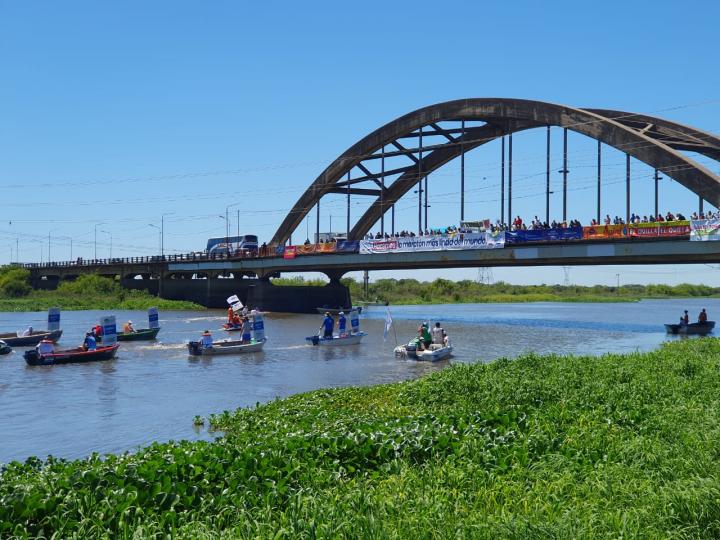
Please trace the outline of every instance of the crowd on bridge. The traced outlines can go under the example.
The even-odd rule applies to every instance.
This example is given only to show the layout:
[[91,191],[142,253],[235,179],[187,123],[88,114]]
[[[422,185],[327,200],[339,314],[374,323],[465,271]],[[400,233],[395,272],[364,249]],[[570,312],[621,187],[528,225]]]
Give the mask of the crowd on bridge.
[[[511,232],[528,230],[561,229],[584,227],[580,220],[574,219],[567,221],[542,221],[537,215],[529,222],[524,221],[518,214],[509,224],[498,219],[495,223],[490,223],[488,219],[483,230],[488,230],[493,233],[503,231]],[[392,233],[384,232],[369,233],[363,238],[366,240],[400,238],[420,236],[438,236],[453,235],[457,233],[466,233],[477,232],[479,228],[474,228],[458,226],[450,226],[445,228],[434,228],[422,230],[417,234],[409,230],[404,230]],[[681,212],[674,213],[669,211],[664,215],[660,213],[656,215],[643,215],[632,213],[629,219],[629,224],[652,223],[660,223],[682,221],[687,221],[687,217]],[[589,226],[616,225],[625,225],[627,220],[617,215],[613,218],[607,213],[605,217],[601,222],[594,218],[590,222]],[[720,210],[716,211],[694,212],[690,215],[690,220],[720,219]]]

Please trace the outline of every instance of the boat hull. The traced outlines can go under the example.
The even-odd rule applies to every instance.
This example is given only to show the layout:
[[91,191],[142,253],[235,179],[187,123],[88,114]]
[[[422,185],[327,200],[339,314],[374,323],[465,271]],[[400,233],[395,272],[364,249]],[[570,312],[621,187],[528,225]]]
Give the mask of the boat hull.
[[28,365],[36,366],[39,365],[54,365],[72,363],[84,363],[107,360],[113,359],[120,344],[115,345],[106,347],[99,347],[95,350],[85,351],[80,348],[58,351],[50,355],[41,356],[34,350],[29,350],[24,353],[24,357]]
[[[118,341],[146,341],[155,339],[161,328],[154,328],[152,329],[139,329],[134,332],[124,333],[125,332],[120,332],[116,333]],[[100,336],[100,341],[102,341],[102,336]]]
[[54,342],[58,341],[62,334],[63,330],[57,330],[53,331],[35,332],[28,336],[18,336],[13,333],[0,334],[0,340],[4,341],[8,346],[15,347],[19,347],[34,346],[44,339],[48,339]]
[[430,349],[418,351],[413,341],[408,344],[396,347],[394,353],[398,356],[410,358],[418,360],[433,362],[443,360],[451,356],[453,349],[452,345],[448,345],[441,347],[437,345],[432,345]]
[[704,323],[691,323],[686,325],[676,324],[664,324],[667,334],[688,335],[705,335],[713,331],[715,325],[715,321],[708,321]]
[[332,338],[325,338],[318,336],[312,336],[306,337],[306,341],[307,341],[314,346],[324,346],[329,347],[351,345],[359,344],[364,336],[368,334],[364,332],[360,332],[356,333],[341,337],[337,335]]
[[198,341],[192,341],[187,344],[189,356],[206,356],[229,355],[261,352],[266,341],[264,338],[262,341],[255,341],[248,343],[244,343],[240,341],[221,341],[213,344],[212,348],[202,348]]

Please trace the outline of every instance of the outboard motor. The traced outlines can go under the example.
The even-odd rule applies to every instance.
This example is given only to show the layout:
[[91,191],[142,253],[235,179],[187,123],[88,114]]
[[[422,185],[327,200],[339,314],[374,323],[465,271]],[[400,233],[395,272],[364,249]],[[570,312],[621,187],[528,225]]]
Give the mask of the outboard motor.
[[189,341],[188,344],[188,350],[189,354],[194,355],[201,355],[200,343],[197,341]]

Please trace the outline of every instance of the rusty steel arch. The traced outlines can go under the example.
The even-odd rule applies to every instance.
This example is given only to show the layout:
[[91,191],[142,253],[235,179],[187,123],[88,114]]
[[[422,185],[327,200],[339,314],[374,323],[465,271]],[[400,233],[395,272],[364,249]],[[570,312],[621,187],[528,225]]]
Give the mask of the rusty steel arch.
[[[695,152],[720,161],[720,137],[670,121],[645,115],[612,110],[575,108],[546,102],[506,98],[471,98],[440,103],[419,109],[398,118],[377,129],[350,147],[321,173],[303,194],[288,214],[270,242],[274,245],[284,244],[307,214],[327,193],[375,196],[375,200],[355,224],[349,235],[350,240],[363,237],[389,208],[426,176],[463,153],[505,135],[528,129],[547,126],[562,127],[590,137],[624,152],[667,175],[715,206],[720,206],[720,176],[680,152]],[[364,163],[386,157],[405,156],[411,161],[407,166],[373,174]],[[444,137],[448,142],[417,148],[407,148],[400,143],[401,138],[418,138],[422,129],[426,136]],[[451,129],[438,126],[442,122],[462,122],[463,129]],[[356,167],[362,176],[345,180],[346,175]],[[352,187],[363,182],[374,183],[373,190]],[[484,122],[481,126],[465,127],[465,122]],[[388,187],[383,184],[386,177],[396,177]],[[388,145],[396,149],[389,152],[383,151]]]

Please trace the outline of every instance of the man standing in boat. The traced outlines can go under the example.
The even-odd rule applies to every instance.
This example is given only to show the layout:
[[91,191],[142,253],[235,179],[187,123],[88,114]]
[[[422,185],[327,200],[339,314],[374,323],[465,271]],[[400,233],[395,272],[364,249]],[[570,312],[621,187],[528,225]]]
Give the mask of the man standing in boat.
[[704,307],[700,313],[699,312],[698,318],[698,322],[701,323],[706,323],[707,321],[707,315],[706,310]]
[[339,312],[338,327],[339,335],[342,336],[346,334],[346,326],[347,320],[344,313],[343,311]]
[[251,340],[251,334],[252,324],[249,317],[245,316],[243,320],[242,325],[242,341],[249,343]]
[[333,331],[335,324],[333,319],[329,312],[326,312],[322,323],[323,337],[327,339],[332,339],[333,335]]
[[213,347],[213,339],[211,334],[209,330],[205,330],[202,335],[201,339],[200,340],[200,344],[203,349],[209,349]]
[[434,327],[431,332],[432,338],[432,343],[441,346],[445,346],[447,341],[447,335],[444,329],[441,327],[440,322],[436,322]]
[[689,323],[689,317],[688,310],[684,310],[684,314],[681,318],[681,324],[688,325]]

